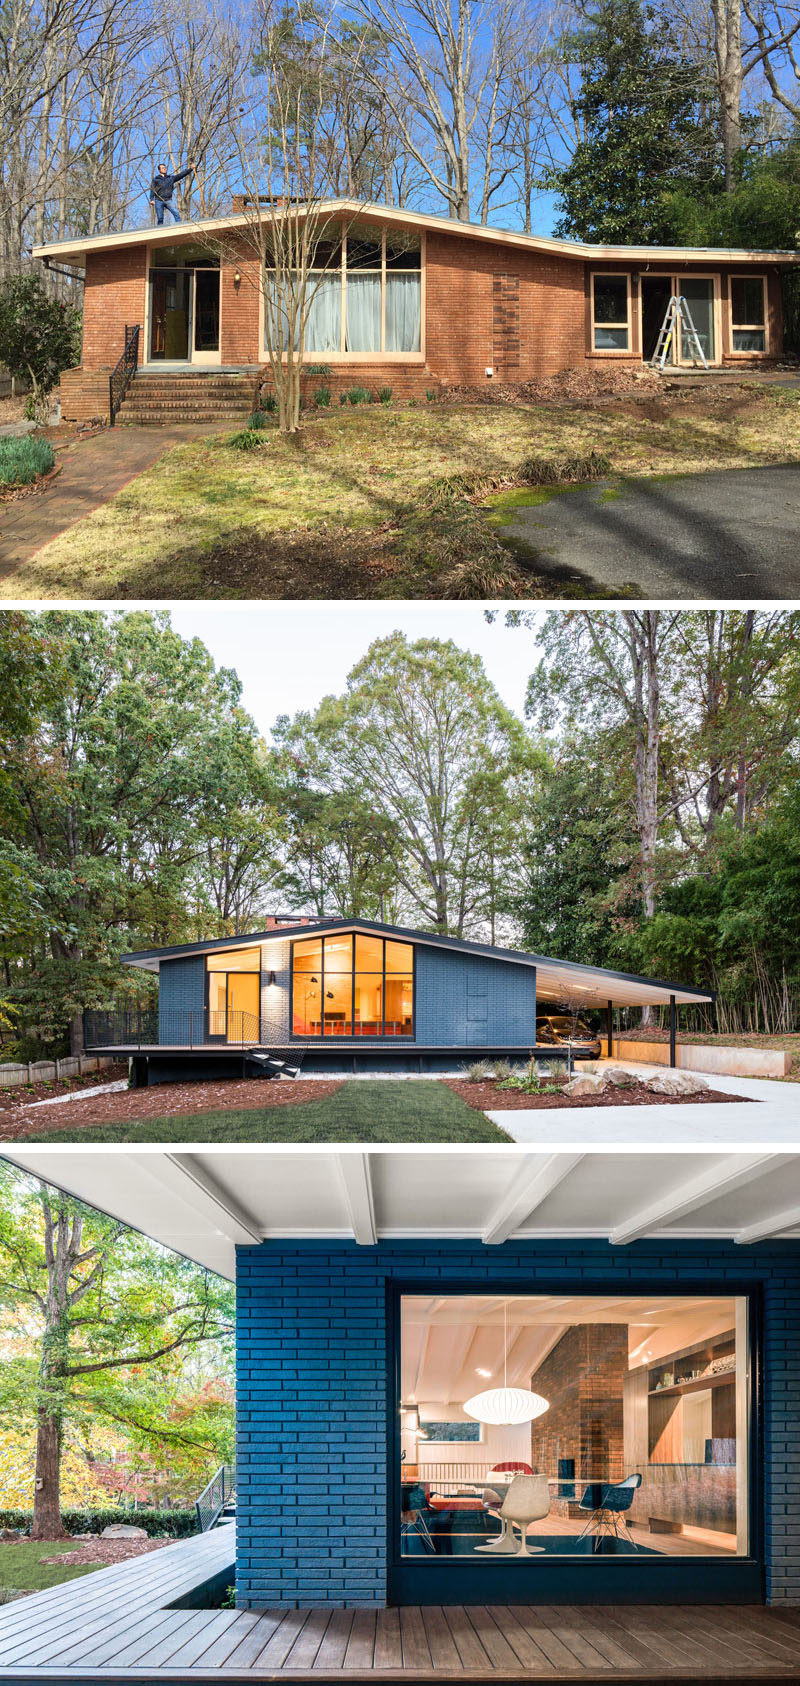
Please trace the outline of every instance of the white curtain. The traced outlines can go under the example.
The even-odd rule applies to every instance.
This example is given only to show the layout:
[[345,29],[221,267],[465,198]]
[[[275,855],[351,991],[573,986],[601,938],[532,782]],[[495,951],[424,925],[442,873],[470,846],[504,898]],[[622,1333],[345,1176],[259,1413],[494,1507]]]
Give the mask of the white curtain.
[[309,307],[304,339],[305,353],[338,353],[341,348],[341,272],[337,270],[329,275],[309,274],[306,302]]
[[415,352],[420,350],[421,294],[421,278],[419,272],[412,274],[386,274],[386,352]]
[[381,274],[356,275],[348,273],[347,280],[346,334],[346,351],[351,352],[381,352]]

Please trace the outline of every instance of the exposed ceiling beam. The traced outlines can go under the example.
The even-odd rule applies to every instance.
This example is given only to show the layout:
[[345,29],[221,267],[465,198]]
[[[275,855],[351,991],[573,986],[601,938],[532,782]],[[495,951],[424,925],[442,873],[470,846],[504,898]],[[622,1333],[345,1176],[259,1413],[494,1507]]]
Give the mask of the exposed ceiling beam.
[[228,1193],[210,1173],[192,1154],[169,1154],[156,1156],[139,1155],[139,1168],[154,1177],[162,1187],[168,1187],[187,1206],[233,1242],[240,1245],[259,1244],[264,1240],[264,1232],[253,1215],[234,1197]]
[[736,1243],[749,1244],[776,1236],[800,1227],[800,1205],[795,1205],[744,1227],[734,1235],[734,1239]]
[[539,1161],[526,1173],[516,1172],[505,1194],[489,1217],[482,1234],[482,1241],[488,1245],[504,1243],[521,1226],[582,1160],[583,1154],[552,1154]]
[[683,1182],[677,1189],[641,1207],[628,1218],[611,1230],[609,1238],[613,1245],[624,1245],[677,1221],[690,1213],[735,1191],[752,1181],[791,1162],[793,1155],[760,1154],[751,1155],[731,1154],[716,1165]]
[[349,1218],[355,1240],[361,1245],[376,1245],[377,1237],[370,1159],[367,1153],[352,1154],[337,1154],[337,1160]]

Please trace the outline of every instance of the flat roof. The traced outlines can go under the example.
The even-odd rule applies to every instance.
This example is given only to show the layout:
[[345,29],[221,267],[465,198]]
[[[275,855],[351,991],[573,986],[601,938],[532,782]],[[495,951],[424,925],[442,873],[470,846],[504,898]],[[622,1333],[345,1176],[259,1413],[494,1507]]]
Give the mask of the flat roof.
[[[523,233],[375,203],[363,204],[350,199],[329,200],[314,213],[326,217],[342,216],[377,219],[389,224],[418,227],[421,231],[442,232],[536,252],[596,261],[679,262],[765,263],[800,263],[800,251],[756,251],[738,248],[706,247],[664,247],[640,245],[605,245]],[[87,254],[143,244],[171,246],[185,241],[194,242],[200,237],[219,238],[229,231],[246,227],[254,220],[246,212],[158,227],[150,227],[57,241],[33,247],[33,258],[63,258],[84,261]]]
[[537,969],[537,998],[543,1003],[565,1001],[577,989],[587,998],[581,1001],[582,1007],[603,1007],[610,1001],[615,1006],[666,1005],[674,994],[677,1004],[714,1002],[715,992],[659,979],[645,977],[443,935],[370,921],[332,918],[248,934],[162,948],[134,951],[122,956],[122,964],[158,973],[162,961],[241,948],[261,946],[290,939],[303,940],[327,933],[348,932],[387,936],[420,945],[453,950]]
[[533,1150],[513,1144],[406,1147],[282,1146],[104,1147],[3,1144],[3,1158],[207,1268],[233,1279],[236,1249],[273,1241],[377,1243],[478,1241],[490,1249],[506,1241],[580,1243],[594,1239],[620,1246],[643,1240],[795,1241],[800,1234],[800,1154],[775,1147],[726,1152],[717,1124],[708,1128],[703,1118],[723,1108],[697,1107],[696,1140],[678,1150],[604,1151],[603,1114],[583,1110],[574,1121],[559,1111],[551,1140]]

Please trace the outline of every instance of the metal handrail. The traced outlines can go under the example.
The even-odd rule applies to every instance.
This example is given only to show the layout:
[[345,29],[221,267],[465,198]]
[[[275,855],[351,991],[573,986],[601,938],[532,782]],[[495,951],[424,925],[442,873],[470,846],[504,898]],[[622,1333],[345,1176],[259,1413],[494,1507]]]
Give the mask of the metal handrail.
[[125,337],[123,354],[109,377],[109,391],[110,425],[114,426],[116,418],[130,384],[137,370],[140,326],[137,324],[133,326],[125,325],[124,332]]
[[230,1500],[235,1494],[235,1465],[222,1464],[195,1502],[195,1506],[201,1533],[212,1528]]

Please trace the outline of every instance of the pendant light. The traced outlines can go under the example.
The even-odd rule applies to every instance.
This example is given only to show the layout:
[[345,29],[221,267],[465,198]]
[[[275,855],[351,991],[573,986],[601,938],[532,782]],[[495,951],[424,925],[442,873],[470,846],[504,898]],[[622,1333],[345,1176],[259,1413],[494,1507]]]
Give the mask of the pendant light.
[[509,1388],[507,1384],[507,1301],[504,1305],[504,1353],[503,1360],[504,1376],[503,1387],[478,1392],[465,1403],[463,1409],[467,1415],[477,1421],[496,1426],[511,1426],[534,1420],[549,1409],[549,1402],[540,1395],[528,1390],[514,1387]]

